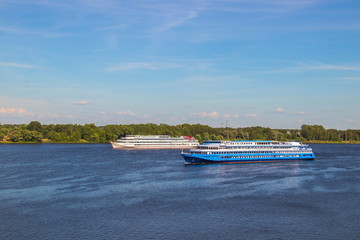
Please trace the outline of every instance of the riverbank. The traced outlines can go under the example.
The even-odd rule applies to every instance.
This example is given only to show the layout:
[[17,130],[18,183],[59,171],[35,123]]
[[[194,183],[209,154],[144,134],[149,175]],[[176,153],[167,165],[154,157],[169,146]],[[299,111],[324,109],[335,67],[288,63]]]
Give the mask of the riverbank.
[[360,141],[324,141],[314,140],[312,141],[305,141],[302,143],[311,144],[360,144]]
[[15,142],[6,140],[4,141],[0,141],[0,144],[106,144],[111,142],[92,142],[82,139],[79,141],[54,141],[46,139],[44,139],[44,140],[40,142],[34,141],[30,141],[24,142],[26,141],[21,141]]

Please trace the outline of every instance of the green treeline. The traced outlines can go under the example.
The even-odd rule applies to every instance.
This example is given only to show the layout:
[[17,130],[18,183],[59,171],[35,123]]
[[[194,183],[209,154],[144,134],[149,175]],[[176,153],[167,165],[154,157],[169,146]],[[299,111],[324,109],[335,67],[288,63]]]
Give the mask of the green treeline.
[[14,125],[6,124],[0,126],[0,141],[11,143],[40,143],[44,142],[55,143],[78,143],[82,142],[97,143],[106,143],[117,139],[126,135],[162,135],[179,136],[190,135],[202,142],[205,140],[268,140],[289,141],[293,140],[305,142],[313,141],[314,142],[358,142],[360,138],[360,130],[346,130],[326,129],[320,125],[302,125],[301,129],[273,129],[262,127],[228,128],[213,128],[207,125],[195,124],[183,124],[174,126],[165,124],[137,124],[96,126],[93,124],[80,125],[76,124],[55,124],[43,125],[37,121],[33,121],[28,124]]

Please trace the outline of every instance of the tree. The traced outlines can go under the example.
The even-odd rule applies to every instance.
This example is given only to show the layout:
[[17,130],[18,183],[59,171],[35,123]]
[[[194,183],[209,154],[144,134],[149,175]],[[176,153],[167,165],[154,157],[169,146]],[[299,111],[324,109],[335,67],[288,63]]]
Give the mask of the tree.
[[203,139],[201,135],[200,134],[196,134],[195,137],[198,141],[200,143],[204,142],[203,141]]
[[41,143],[42,141],[42,134],[36,131],[32,131],[26,130],[22,132],[21,137],[22,141],[27,142],[34,142]]
[[210,140],[210,136],[208,132],[204,132],[206,133],[203,133],[203,140]]
[[309,140],[313,140],[314,138],[314,132],[312,131],[312,127],[308,125],[305,125],[305,124],[301,126],[301,136],[306,139]]
[[1,132],[0,133],[0,141],[3,141],[5,136],[5,134]]
[[19,134],[17,131],[10,131],[8,134],[8,139],[13,142],[19,142],[21,138],[20,132]]
[[36,121],[33,121],[29,123],[27,127],[27,129],[31,131],[35,131],[42,132],[42,126],[40,122]]
[[328,129],[327,132],[327,140],[332,141],[340,141],[340,132],[339,134],[338,130],[334,129]]

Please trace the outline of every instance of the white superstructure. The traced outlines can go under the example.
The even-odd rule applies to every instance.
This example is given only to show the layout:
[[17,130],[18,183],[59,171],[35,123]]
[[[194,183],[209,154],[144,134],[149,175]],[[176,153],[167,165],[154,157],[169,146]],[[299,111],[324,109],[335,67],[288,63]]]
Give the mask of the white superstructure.
[[119,148],[136,149],[134,148],[141,149],[158,149],[169,148],[167,149],[176,148],[193,148],[197,146],[198,142],[196,139],[189,136],[173,137],[166,135],[128,135],[123,137],[115,142],[111,142],[113,148]]

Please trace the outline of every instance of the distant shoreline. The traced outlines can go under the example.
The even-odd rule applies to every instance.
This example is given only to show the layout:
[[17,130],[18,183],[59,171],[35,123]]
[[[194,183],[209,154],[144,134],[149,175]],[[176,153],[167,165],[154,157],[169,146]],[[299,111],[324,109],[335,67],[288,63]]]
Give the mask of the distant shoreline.
[[145,124],[110,125],[102,126],[97,126],[93,124],[77,125],[79,124],[57,124],[43,125],[37,121],[33,121],[28,124],[13,125],[7,124],[0,125],[0,143],[77,143],[81,144],[86,143],[109,143],[127,135],[154,135],[185,136],[192,136],[201,143],[205,140],[237,140],[241,139],[248,140],[252,139],[256,140],[293,141],[299,141],[303,143],[347,144],[349,143],[360,144],[360,129],[356,130],[346,130],[326,129],[320,125],[302,125],[300,129],[272,129],[258,126],[254,127],[232,128],[214,128],[206,125],[198,124],[188,124],[170,125],[162,124],[158,125],[149,123]]

